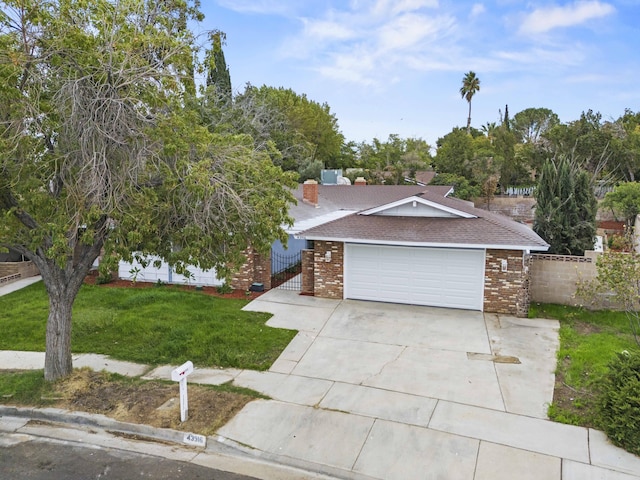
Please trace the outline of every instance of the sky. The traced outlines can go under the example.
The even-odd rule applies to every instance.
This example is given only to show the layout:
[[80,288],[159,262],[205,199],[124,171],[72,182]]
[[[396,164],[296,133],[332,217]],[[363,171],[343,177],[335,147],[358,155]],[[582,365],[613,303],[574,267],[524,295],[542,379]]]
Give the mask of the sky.
[[389,134],[423,139],[432,145],[455,126],[466,127],[468,104],[459,93],[464,74],[473,70],[480,80],[480,90],[472,99],[472,126],[479,128],[489,122],[498,122],[507,104],[510,117],[527,108],[549,108],[558,114],[562,123],[578,119],[581,113],[590,109],[601,113],[604,120],[613,120],[624,113],[625,108],[640,112],[640,0],[531,1],[503,0],[492,2],[438,0],[200,0],[205,19],[196,29],[200,43],[206,43],[206,31],[218,29],[226,33],[227,42],[224,51],[234,91],[242,91],[247,83],[289,88],[319,103],[328,103],[347,141],[386,140]]

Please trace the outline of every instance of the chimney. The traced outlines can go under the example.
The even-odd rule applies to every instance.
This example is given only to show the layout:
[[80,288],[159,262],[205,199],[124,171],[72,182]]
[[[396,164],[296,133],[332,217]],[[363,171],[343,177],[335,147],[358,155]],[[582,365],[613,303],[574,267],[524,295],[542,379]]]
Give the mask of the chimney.
[[304,201],[313,205],[316,206],[318,205],[318,189],[319,189],[317,181],[311,179],[304,181],[303,188],[303,201]]
[[357,177],[354,182],[354,185],[361,185],[363,186],[367,184],[367,183],[364,177]]

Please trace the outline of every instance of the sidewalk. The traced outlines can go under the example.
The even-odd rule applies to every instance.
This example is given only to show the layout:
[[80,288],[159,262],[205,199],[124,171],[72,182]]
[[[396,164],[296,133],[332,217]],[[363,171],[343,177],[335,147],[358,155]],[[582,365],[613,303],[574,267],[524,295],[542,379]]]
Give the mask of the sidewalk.
[[[327,323],[321,318],[335,316],[340,301],[326,302],[311,297],[294,300],[306,305],[294,305],[297,312],[303,311],[308,326],[267,373],[243,370],[196,369],[189,379],[192,383],[221,384],[229,381],[267,394],[273,400],[256,400],[250,403],[214,436],[209,437],[205,453],[235,458],[239,463],[249,458],[275,468],[282,466],[290,476],[280,476],[258,469],[250,474],[262,478],[326,478],[403,480],[433,478],[475,480],[539,479],[552,480],[640,480],[640,459],[610,444],[603,433],[596,430],[556,423],[542,418],[487,407],[478,402],[471,404],[444,398],[435,398],[345,381],[309,377],[309,369],[300,368],[300,360],[337,363],[339,359],[309,354],[309,345]],[[128,424],[119,424],[104,417],[71,412],[0,407],[0,430],[30,434],[34,427],[23,421],[26,417],[68,422],[72,425],[92,425],[108,430],[135,432],[142,428],[145,436],[180,442],[183,433]],[[169,379],[173,365],[152,369],[147,366],[113,360],[103,355],[74,355],[74,365],[146,378]],[[43,369],[44,353],[0,351],[0,369]],[[283,314],[292,315],[280,299],[271,306]],[[416,372],[423,364],[410,365],[410,356],[404,359],[403,368]],[[184,461],[199,461],[206,457],[193,454]],[[69,427],[60,428],[61,439],[67,438]],[[283,321],[283,317],[275,315],[268,323]],[[385,368],[399,360],[399,355],[385,364]],[[474,395],[483,396],[482,385]],[[353,365],[341,364],[341,368],[348,369]],[[128,440],[121,448],[131,448]],[[410,347],[398,351],[411,353]]]
[[[251,459],[266,463],[255,471],[234,471],[263,478],[265,465],[275,463],[292,470],[291,479],[322,478],[308,475],[325,475],[329,478],[363,479],[367,478],[400,479],[425,478],[459,478],[472,480],[533,479],[582,480],[587,479],[640,480],[640,459],[610,444],[602,432],[494,410],[439,400],[400,398],[400,394],[364,387],[339,386],[343,393],[325,397],[319,404],[311,405],[324,389],[316,379],[307,379],[272,373],[235,370],[196,369],[190,378],[194,383],[219,384],[234,380],[241,385],[262,383],[261,391],[276,398],[295,397],[295,401],[271,400],[254,400],[215,436],[209,438],[207,449],[202,453],[178,458],[221,467],[206,455],[223,455],[228,462]],[[48,409],[0,407],[0,431],[31,434],[39,434],[26,422],[30,418],[69,423],[69,427],[60,427],[58,438],[67,439],[71,430],[82,437],[76,426],[98,426],[110,431],[122,431],[180,444],[185,433],[117,422],[102,416]],[[84,354],[74,356],[74,365],[106,370],[124,375],[168,379],[173,366],[165,366],[152,370],[144,365],[112,360],[103,355]],[[43,369],[45,353],[0,351],[0,365],[5,369]],[[355,406],[349,413],[332,408],[346,401]],[[110,438],[109,445],[124,449],[133,448],[127,439],[118,447],[116,438]],[[56,437],[55,430],[50,428],[45,435]],[[302,469],[316,474],[305,474],[294,469]],[[86,439],[93,441],[98,438],[87,434]],[[153,451],[165,451],[154,446]]]

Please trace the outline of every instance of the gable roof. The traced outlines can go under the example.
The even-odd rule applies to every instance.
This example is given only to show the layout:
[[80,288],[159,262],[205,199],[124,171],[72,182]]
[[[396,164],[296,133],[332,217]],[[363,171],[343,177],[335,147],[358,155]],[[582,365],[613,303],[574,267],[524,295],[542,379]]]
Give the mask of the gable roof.
[[303,187],[301,183],[293,193],[298,202],[297,205],[291,205],[289,209],[289,215],[294,219],[295,223],[293,227],[285,230],[289,233],[295,233],[300,231],[352,213],[390,203],[427,191],[439,197],[444,197],[452,191],[452,187],[447,186],[389,185],[372,185],[360,186],[338,185],[318,185],[318,205],[316,206],[303,201]]
[[313,240],[331,240],[343,242],[396,245],[469,248],[490,248],[524,250],[547,250],[549,245],[528,227],[501,215],[473,207],[467,202],[434,194],[428,190],[406,198],[410,201],[424,201],[441,206],[448,210],[460,212],[464,215],[450,217],[377,215],[385,208],[355,213],[309,229],[299,233],[298,237]]
[[443,216],[457,218],[475,218],[475,215],[444,205],[440,202],[436,202],[423,198],[423,193],[399,200],[389,204],[383,205],[364,211],[359,212],[360,215],[383,215],[400,216],[423,217],[441,217]]

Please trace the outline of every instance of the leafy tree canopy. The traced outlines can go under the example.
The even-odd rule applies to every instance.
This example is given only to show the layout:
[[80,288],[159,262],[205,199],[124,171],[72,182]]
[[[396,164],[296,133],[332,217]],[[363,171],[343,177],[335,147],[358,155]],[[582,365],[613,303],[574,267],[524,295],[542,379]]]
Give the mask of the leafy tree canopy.
[[544,134],[552,127],[560,123],[559,117],[552,110],[545,108],[528,108],[516,114],[510,122],[511,128],[515,134],[517,139],[522,143],[537,145],[541,142]]
[[130,258],[133,251],[159,255],[179,268],[191,264],[228,274],[230,265],[242,264],[244,250],[250,245],[265,252],[276,238],[286,238],[281,225],[292,222],[286,213],[295,179],[274,165],[265,151],[256,150],[252,136],[221,133],[209,128],[198,98],[194,98],[195,44],[187,23],[203,19],[195,2],[129,0],[125,2],[70,0],[44,2],[33,0],[5,0],[0,18],[0,173],[0,247],[11,248],[33,261],[41,272],[50,299],[45,358],[45,378],[53,380],[71,372],[71,307],[83,280],[103,248],[107,259]]
[[451,186],[455,189],[451,196],[464,200],[468,200],[480,196],[482,192],[480,186],[472,186],[466,178],[458,175],[446,173],[436,175],[429,185],[438,185]]
[[602,206],[606,208],[611,208],[615,214],[621,216],[627,223],[630,227],[634,224],[636,216],[640,213],[640,183],[634,182],[626,182],[616,186],[613,191],[606,193]]

